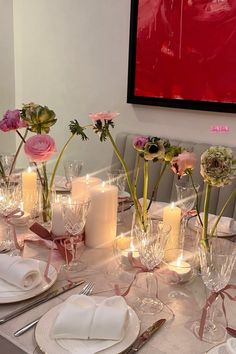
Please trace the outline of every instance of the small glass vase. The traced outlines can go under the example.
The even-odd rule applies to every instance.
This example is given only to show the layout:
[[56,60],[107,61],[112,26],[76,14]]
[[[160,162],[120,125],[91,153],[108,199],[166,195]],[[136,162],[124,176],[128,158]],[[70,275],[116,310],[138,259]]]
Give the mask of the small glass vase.
[[40,208],[41,220],[41,224],[46,227],[50,227],[51,225],[52,213],[52,202],[54,201],[56,193],[55,193],[54,189],[50,190],[50,188],[48,180],[47,172],[45,163],[41,164],[40,173],[41,176],[39,182],[39,193],[40,203],[39,201]]

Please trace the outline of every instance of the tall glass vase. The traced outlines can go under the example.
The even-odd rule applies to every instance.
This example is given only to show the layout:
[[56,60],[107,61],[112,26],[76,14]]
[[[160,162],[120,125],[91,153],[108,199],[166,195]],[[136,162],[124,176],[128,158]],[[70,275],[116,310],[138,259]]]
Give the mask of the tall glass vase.
[[51,222],[52,213],[51,206],[52,191],[49,188],[48,178],[47,173],[46,162],[43,162],[40,168],[39,172],[40,176],[41,194],[41,209],[42,221],[45,226],[49,226]]

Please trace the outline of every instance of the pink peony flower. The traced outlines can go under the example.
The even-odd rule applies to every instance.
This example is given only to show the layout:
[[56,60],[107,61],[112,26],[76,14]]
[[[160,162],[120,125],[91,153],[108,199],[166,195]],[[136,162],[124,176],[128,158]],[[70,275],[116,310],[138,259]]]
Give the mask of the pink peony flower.
[[148,137],[142,136],[136,136],[133,140],[133,145],[136,150],[141,151],[143,150],[146,144],[149,140]]
[[93,120],[93,121],[97,121],[99,120],[103,121],[106,120],[110,121],[111,120],[120,114],[116,112],[98,112],[96,113],[91,113],[89,114],[89,118]]
[[15,110],[11,111],[9,110],[4,114],[3,118],[0,122],[0,130],[4,131],[2,132],[7,132],[13,130],[19,129],[20,128],[27,127],[27,124],[21,119],[20,112],[19,110]]
[[194,169],[197,160],[195,154],[190,152],[184,151],[184,152],[173,158],[171,162],[171,167],[174,173],[181,177],[186,174],[186,170],[190,170]]
[[56,152],[56,148],[54,139],[50,136],[46,134],[41,134],[43,135],[35,135],[29,138],[24,145],[24,150],[26,154],[31,161],[38,162],[43,162],[49,160],[50,157]]

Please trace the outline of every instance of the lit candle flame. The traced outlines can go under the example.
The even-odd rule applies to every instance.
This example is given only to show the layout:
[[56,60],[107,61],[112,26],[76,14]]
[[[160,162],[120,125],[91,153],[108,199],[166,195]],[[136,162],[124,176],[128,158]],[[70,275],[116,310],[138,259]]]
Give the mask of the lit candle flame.
[[28,173],[32,172],[32,170],[30,166],[27,168],[27,172],[30,172]]
[[89,184],[89,178],[90,178],[89,174],[86,174],[86,184]]
[[182,255],[180,256],[179,256],[176,262],[177,267],[180,267],[183,259],[183,255]]
[[134,252],[135,248],[134,247],[133,240],[131,240],[130,247],[131,252]]
[[175,207],[175,203],[173,201],[171,204],[171,209],[173,209]]
[[105,190],[105,184],[106,184],[104,180],[102,183],[102,192],[106,191]]

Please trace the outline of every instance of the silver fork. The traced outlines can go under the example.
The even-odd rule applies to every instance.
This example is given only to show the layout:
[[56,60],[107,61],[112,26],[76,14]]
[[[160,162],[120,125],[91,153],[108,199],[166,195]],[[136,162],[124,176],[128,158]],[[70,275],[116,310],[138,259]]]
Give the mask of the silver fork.
[[[20,336],[26,332],[31,328],[35,326],[39,321],[42,316],[37,319],[27,324],[15,332],[14,335],[15,337],[19,337]],[[94,287],[94,283],[93,282],[89,282],[83,287],[79,293],[81,295],[90,295]]]

